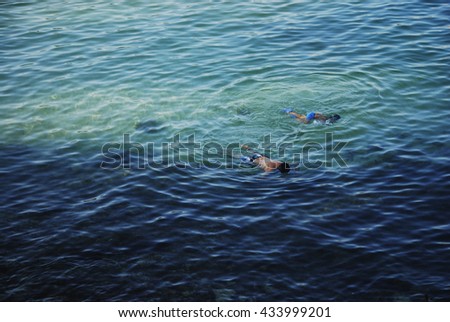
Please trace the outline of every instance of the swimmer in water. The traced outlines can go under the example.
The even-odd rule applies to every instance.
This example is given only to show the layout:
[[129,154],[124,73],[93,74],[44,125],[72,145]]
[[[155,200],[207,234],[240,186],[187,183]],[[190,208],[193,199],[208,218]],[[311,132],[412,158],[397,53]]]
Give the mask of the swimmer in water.
[[341,117],[337,114],[335,114],[331,116],[326,116],[320,113],[312,112],[311,112],[306,115],[301,114],[294,112],[291,108],[287,108],[282,111],[288,114],[292,117],[297,119],[299,121],[306,124],[310,123],[315,120],[316,120],[323,123],[334,123],[338,121]]
[[251,163],[258,166],[266,172],[270,172],[277,169],[282,173],[287,173],[290,171],[290,167],[288,163],[269,159],[269,158],[250,149],[247,145],[243,145],[242,148],[248,151],[253,153],[252,157],[248,157],[244,156],[240,159],[245,162]]

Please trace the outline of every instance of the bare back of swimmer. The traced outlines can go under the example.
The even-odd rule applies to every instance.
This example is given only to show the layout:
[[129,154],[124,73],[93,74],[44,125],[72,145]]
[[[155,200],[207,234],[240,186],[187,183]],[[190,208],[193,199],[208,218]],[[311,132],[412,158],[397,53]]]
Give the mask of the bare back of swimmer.
[[290,171],[290,167],[288,163],[275,160],[272,160],[269,158],[250,149],[247,145],[243,145],[242,148],[248,151],[253,153],[251,157],[242,157],[241,160],[245,162],[249,162],[253,164],[254,164],[262,169],[266,172],[270,172],[277,169],[282,173],[287,173]]

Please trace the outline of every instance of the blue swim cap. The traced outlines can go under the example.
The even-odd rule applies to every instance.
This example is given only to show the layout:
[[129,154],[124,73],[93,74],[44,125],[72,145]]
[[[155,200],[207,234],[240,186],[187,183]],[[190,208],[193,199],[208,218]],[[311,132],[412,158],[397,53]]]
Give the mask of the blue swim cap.
[[306,120],[309,121],[313,120],[315,117],[315,113],[313,112],[309,112],[306,116]]

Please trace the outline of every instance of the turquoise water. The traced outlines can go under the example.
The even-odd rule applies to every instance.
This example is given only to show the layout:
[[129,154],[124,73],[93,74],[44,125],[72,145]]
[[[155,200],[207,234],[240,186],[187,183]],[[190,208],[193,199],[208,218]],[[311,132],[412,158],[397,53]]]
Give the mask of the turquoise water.
[[[151,2],[11,1],[0,4],[0,76],[1,232],[3,300],[450,300],[450,282],[447,271],[450,243],[448,211],[449,178],[450,58],[450,5],[443,1],[391,2],[387,1],[301,2],[201,2],[189,5],[180,1]],[[193,157],[176,148],[173,153],[181,162],[165,157],[161,145],[178,135],[184,142],[192,134],[200,145],[256,142],[272,156],[298,167],[288,175],[266,174],[231,159],[222,160],[218,168],[198,150],[194,158],[205,165],[193,166]],[[137,168],[144,155],[131,156],[130,169],[119,166],[100,167],[102,161],[112,160],[102,153],[103,145],[121,141],[127,133],[133,143],[154,143],[157,148],[148,158],[166,161],[165,166]],[[297,157],[307,143],[326,148],[325,135],[332,132],[334,141],[347,143],[340,153],[346,166],[325,160],[324,150],[312,150],[312,160],[326,161],[327,167],[315,169],[297,165]],[[279,111],[288,106],[301,113],[312,111],[341,115],[342,119],[334,125],[301,124]],[[281,144],[291,145],[283,154],[277,149]],[[263,145],[268,134],[274,147]],[[116,152],[128,150],[122,145]]]

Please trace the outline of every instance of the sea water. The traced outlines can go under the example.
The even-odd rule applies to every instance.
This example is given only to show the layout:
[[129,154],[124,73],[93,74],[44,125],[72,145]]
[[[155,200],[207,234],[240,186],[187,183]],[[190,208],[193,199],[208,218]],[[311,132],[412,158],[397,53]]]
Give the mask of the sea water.
[[[449,128],[450,112],[450,5],[445,1],[307,1],[288,2],[262,1],[240,2],[204,1],[193,3],[178,1],[7,1],[0,4],[0,160],[1,300],[126,301],[313,301],[318,300],[369,301],[450,300],[450,225],[449,214],[450,170]],[[238,162],[247,153],[235,147],[249,143],[259,152],[292,164],[290,174],[268,173]],[[280,111],[289,106],[299,113],[339,114],[341,118],[335,125],[302,124]]]

